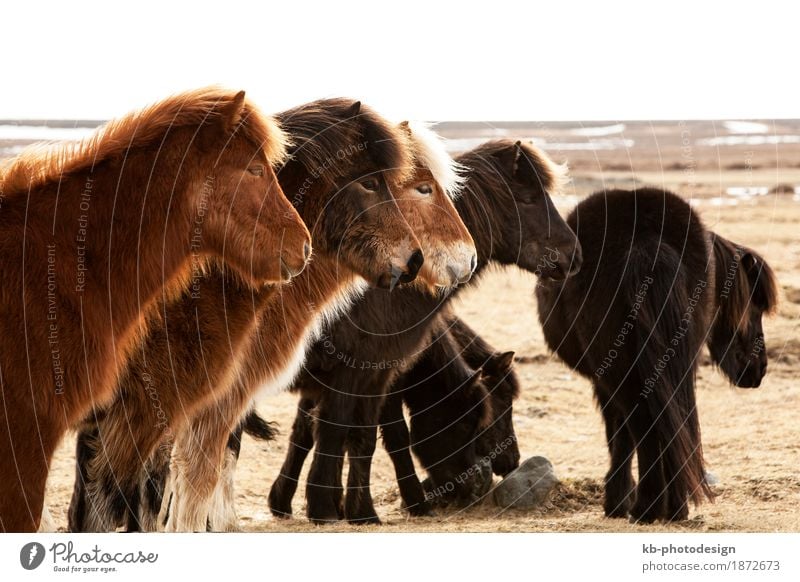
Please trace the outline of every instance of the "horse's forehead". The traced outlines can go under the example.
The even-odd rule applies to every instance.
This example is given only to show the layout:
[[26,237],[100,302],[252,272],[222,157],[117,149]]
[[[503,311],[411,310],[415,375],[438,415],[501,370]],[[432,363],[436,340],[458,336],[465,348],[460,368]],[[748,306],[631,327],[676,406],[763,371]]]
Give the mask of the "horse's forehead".
[[432,182],[437,186],[436,190],[441,192],[441,190],[432,173],[429,169],[417,166],[413,170],[409,177],[399,186],[402,189],[408,189],[416,187],[419,184],[425,182]]
[[427,168],[417,166],[414,170],[412,176],[412,181],[435,181],[434,177],[431,171]]

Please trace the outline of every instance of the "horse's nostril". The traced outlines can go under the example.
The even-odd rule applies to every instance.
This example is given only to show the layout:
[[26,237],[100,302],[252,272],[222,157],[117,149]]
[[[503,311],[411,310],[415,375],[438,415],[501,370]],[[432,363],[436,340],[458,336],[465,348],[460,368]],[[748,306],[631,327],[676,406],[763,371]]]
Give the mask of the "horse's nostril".
[[408,276],[412,277],[416,277],[419,271],[422,266],[424,261],[424,257],[423,253],[419,250],[415,250],[412,254],[408,261],[406,266],[408,271]]
[[304,242],[304,258],[307,262],[311,254],[311,246],[308,242]]

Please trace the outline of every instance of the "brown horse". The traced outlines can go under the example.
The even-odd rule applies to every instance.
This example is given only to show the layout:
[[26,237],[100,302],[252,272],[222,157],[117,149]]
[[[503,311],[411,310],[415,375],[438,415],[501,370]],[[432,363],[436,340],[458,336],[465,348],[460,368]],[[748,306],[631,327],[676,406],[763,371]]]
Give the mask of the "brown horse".
[[[286,389],[300,370],[307,347],[317,336],[322,324],[333,319],[344,305],[336,305],[337,311],[325,310],[322,317],[308,310],[306,304],[325,305],[325,299],[312,289],[303,289],[303,282],[335,269],[335,255],[332,248],[330,256],[320,253],[296,283],[281,292],[281,301],[275,302],[262,318],[257,340],[252,346],[234,388],[220,404],[208,408],[193,421],[191,428],[178,438],[173,451],[171,477],[173,499],[166,529],[176,531],[204,527],[210,509],[210,527],[215,530],[235,529],[237,520],[233,507],[232,472],[236,459],[224,456],[229,436],[247,411],[259,387],[266,384],[272,390]],[[453,287],[469,278],[476,263],[476,252],[470,235],[460,218],[451,200],[461,183],[455,171],[457,167],[446,153],[439,138],[423,126],[401,124],[401,128],[410,131],[411,152],[414,158],[413,173],[397,187],[397,199],[403,214],[420,240],[427,259],[420,273],[420,285],[431,291],[436,287]],[[266,356],[274,351],[273,343],[293,341],[297,348],[293,361]],[[307,327],[302,338],[294,338],[285,332],[276,333],[275,328],[285,329],[288,321],[301,319],[301,314],[306,314]],[[212,504],[211,495],[218,482],[222,485]],[[340,280],[346,275],[339,266],[337,276]],[[222,466],[224,479],[219,480],[219,471]]]
[[0,295],[0,387],[3,397],[0,420],[0,531],[35,531],[39,526],[49,462],[64,433],[97,405],[108,403],[114,395],[115,381],[137,339],[147,331],[149,313],[158,300],[177,296],[212,257],[223,259],[248,286],[282,281],[303,269],[310,251],[309,232],[282,193],[271,166],[283,158],[285,137],[275,124],[238,94],[212,88],[182,94],[107,124],[91,137],[76,144],[33,147],[1,166],[0,254],[4,265],[4,283]]

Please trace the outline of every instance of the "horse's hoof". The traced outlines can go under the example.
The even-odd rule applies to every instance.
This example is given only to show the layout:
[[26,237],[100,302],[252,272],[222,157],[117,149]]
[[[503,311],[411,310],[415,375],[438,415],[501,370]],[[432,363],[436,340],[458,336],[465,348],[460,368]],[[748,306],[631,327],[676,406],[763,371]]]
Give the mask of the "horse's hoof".
[[407,512],[410,516],[415,517],[435,517],[436,514],[430,504],[426,501],[420,503],[414,504],[410,506],[403,506],[403,510]]
[[652,524],[659,518],[655,511],[649,510],[640,512],[639,513],[635,507],[631,512],[629,520],[630,524]]
[[604,513],[607,518],[627,518],[630,511],[630,504],[627,500],[622,502],[606,502],[604,505]]
[[684,504],[684,505],[678,508],[669,508],[664,518],[666,521],[673,522],[678,522],[688,520],[689,512],[688,505]]
[[326,517],[318,516],[308,516],[309,521],[315,525],[320,526],[324,526],[333,524],[339,522],[340,518],[335,514]]
[[352,525],[383,525],[380,519],[376,514],[371,516],[361,517],[356,517],[348,518],[348,522]]
[[329,509],[317,508],[307,508],[307,519],[316,525],[327,525],[338,522],[342,519],[337,510],[333,508]]
[[273,517],[280,519],[284,519],[287,520],[292,518],[292,512],[290,508],[288,511],[283,511],[277,508],[270,507],[270,511]]
[[619,509],[608,510],[610,509],[604,510],[605,517],[611,519],[628,518],[628,513],[626,509],[617,508]]

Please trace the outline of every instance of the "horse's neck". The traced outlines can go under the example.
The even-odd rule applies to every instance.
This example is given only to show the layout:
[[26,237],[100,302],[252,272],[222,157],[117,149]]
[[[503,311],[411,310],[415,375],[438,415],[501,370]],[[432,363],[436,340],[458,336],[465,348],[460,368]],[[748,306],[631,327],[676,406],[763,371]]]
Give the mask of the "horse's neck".
[[247,362],[250,381],[259,384],[267,382],[273,390],[285,389],[299,370],[305,357],[306,350],[322,329],[323,324],[336,318],[348,309],[354,300],[363,294],[367,287],[366,281],[349,269],[321,254],[315,256],[304,271],[288,285],[281,287],[266,307],[260,319],[257,335]]
[[[125,165],[114,163],[104,168],[102,177],[97,171],[87,212],[80,212],[84,206],[78,198],[59,204],[59,213],[64,206],[71,206],[73,217],[60,216],[58,220],[77,225],[86,217],[85,242],[77,244],[85,246],[85,255],[94,262],[88,266],[82,300],[84,304],[109,307],[105,313],[97,313],[98,317],[111,317],[110,328],[116,334],[124,336],[134,323],[141,320],[143,311],[166,293],[177,296],[176,282],[181,279],[188,279],[190,251],[188,237],[191,218],[186,202],[190,188],[201,187],[201,183],[194,183],[180,171],[179,160],[165,159],[145,161],[148,156],[133,154]],[[75,230],[66,228],[68,239],[63,243],[76,248]],[[158,184],[153,175],[160,176],[170,184]],[[117,181],[122,172],[125,180]]]
[[477,265],[476,274],[483,270],[494,257],[493,254],[501,243],[503,233],[501,229],[493,227],[491,218],[486,215],[488,208],[491,212],[490,201],[476,199],[478,194],[466,193],[454,202],[459,215],[472,236],[477,253]]
[[288,285],[280,288],[270,304],[280,304],[280,313],[292,316],[301,327],[312,326],[322,319],[330,319],[349,307],[353,299],[361,295],[366,288],[366,283],[362,278],[349,269],[324,256],[316,256],[304,271]]

